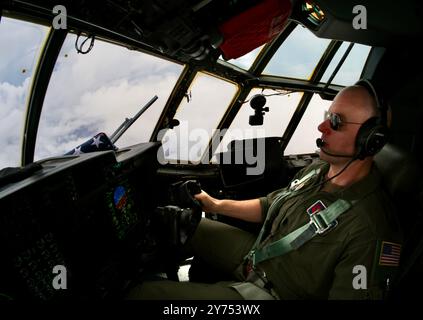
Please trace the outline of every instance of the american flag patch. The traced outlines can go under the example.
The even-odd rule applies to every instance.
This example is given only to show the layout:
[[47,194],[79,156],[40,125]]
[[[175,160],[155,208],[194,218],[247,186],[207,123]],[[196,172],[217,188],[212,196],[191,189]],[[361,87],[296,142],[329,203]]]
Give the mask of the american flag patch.
[[401,245],[396,243],[389,242],[383,241],[381,246],[381,250],[379,260],[379,265],[384,266],[398,266],[399,264],[400,259]]

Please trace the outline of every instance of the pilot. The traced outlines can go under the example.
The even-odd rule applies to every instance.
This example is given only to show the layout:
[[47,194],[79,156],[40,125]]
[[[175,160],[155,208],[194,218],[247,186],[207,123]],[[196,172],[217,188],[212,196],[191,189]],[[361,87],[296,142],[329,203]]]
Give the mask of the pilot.
[[299,171],[288,186],[257,199],[239,201],[213,198],[204,191],[194,197],[201,202],[204,211],[228,216],[264,225],[258,236],[229,225],[208,219],[202,220],[188,246],[202,260],[218,270],[232,274],[234,280],[217,282],[212,284],[163,280],[157,281],[146,281],[132,290],[129,295],[129,299],[264,299],[384,299],[399,264],[402,236],[393,207],[388,196],[381,187],[381,176],[372,158],[387,142],[387,110],[369,81],[361,80],[354,85],[345,88],[337,94],[329,109],[327,118],[318,126],[321,136],[316,142],[320,150],[320,160]]

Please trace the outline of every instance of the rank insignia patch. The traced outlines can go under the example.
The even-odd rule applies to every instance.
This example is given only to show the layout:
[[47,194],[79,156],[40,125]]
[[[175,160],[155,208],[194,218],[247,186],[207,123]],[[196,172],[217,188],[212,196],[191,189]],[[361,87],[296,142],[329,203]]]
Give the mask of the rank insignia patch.
[[382,241],[380,252],[379,261],[379,265],[384,266],[395,266],[395,267],[399,265],[401,249],[401,245],[396,243],[390,242]]
[[327,208],[321,200],[319,200],[317,201],[307,209],[307,212],[309,215],[310,216]]

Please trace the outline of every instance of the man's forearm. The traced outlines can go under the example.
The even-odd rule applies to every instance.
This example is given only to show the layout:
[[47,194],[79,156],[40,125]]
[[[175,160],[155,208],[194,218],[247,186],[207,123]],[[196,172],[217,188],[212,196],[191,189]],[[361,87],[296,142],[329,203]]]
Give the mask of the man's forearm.
[[261,205],[259,199],[243,200],[234,200],[224,199],[222,200],[218,200],[216,204],[215,212],[223,215],[240,219],[245,221],[254,222],[262,222]]

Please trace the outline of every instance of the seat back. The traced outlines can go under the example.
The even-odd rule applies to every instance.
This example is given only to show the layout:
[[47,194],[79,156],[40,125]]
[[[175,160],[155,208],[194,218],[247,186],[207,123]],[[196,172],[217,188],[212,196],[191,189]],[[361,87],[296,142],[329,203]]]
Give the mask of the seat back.
[[421,231],[423,227],[423,193],[421,173],[417,160],[413,155],[398,147],[388,143],[375,157],[375,161],[383,177],[383,181],[387,191],[390,195],[396,206],[398,218],[404,233],[404,243],[401,253],[401,259],[398,277],[391,288],[390,299],[395,299],[406,300],[413,297],[414,293],[421,288],[423,281],[423,274],[422,270],[423,262],[423,235]]
[[280,137],[266,137],[264,138],[257,138],[231,141],[226,152],[217,154],[220,165],[222,180],[224,188],[228,191],[234,191],[245,199],[249,199],[265,195],[288,184],[286,168],[288,166],[283,158],[283,153]]
[[420,168],[414,156],[410,153],[392,144],[387,144],[374,158],[378,168],[382,175],[385,188],[392,199],[397,208],[398,218],[406,237],[419,215],[419,211],[420,207],[418,199],[421,188]]

